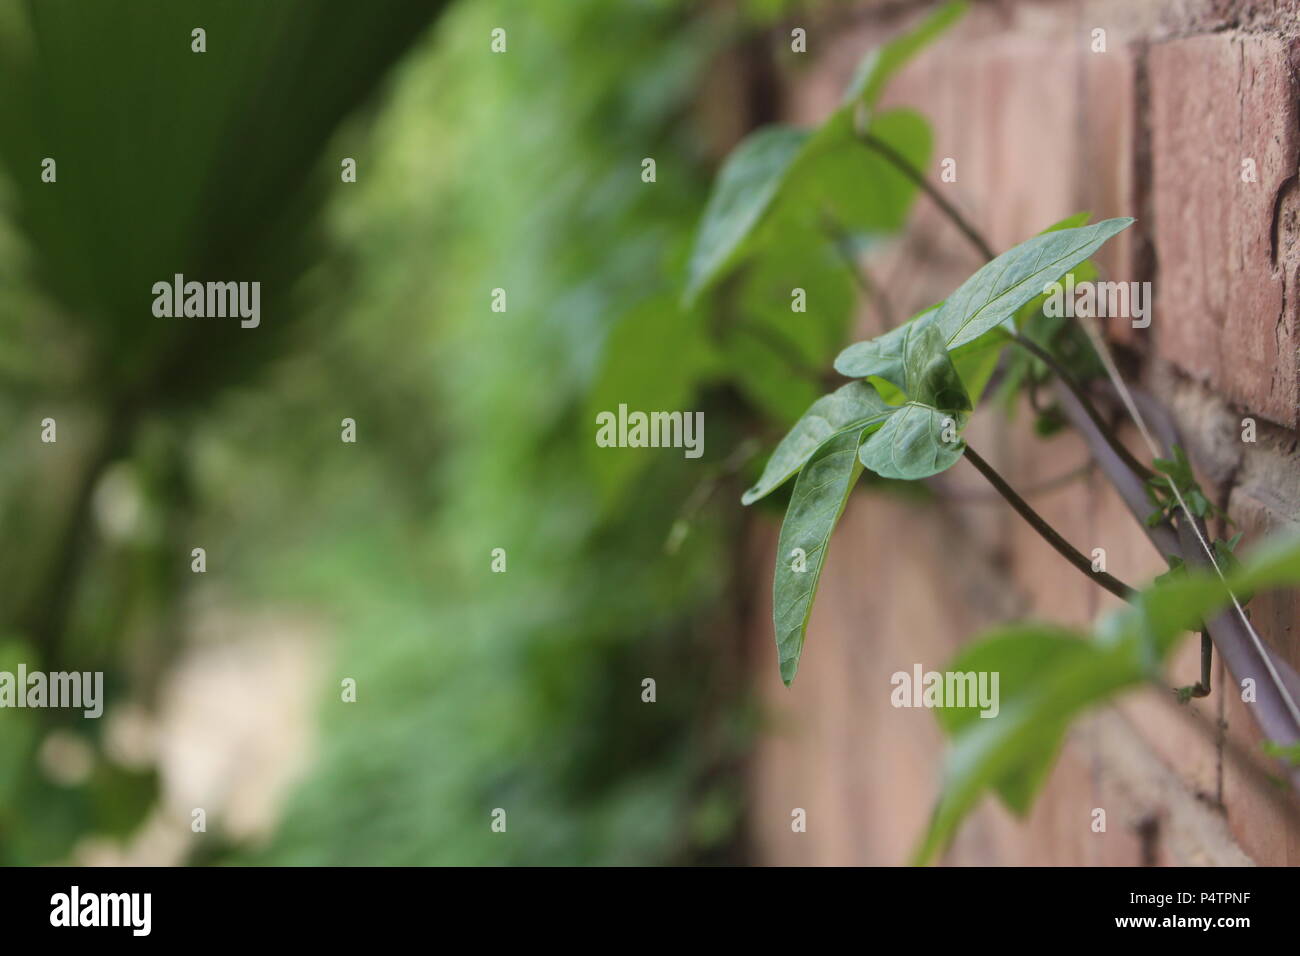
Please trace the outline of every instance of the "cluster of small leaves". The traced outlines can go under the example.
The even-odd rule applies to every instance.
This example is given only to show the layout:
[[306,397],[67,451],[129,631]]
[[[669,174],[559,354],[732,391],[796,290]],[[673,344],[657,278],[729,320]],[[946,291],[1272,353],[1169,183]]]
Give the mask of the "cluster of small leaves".
[[1146,520],[1148,526],[1153,527],[1174,517],[1179,508],[1179,494],[1193,515],[1204,520],[1216,517],[1226,518],[1226,514],[1206,497],[1194,476],[1189,460],[1181,446],[1174,446],[1174,459],[1155,459],[1154,466],[1158,474],[1148,479],[1144,485],[1148,499],[1155,509]]
[[1300,767],[1300,743],[1288,745],[1283,745],[1271,740],[1262,741],[1262,749],[1268,755],[1296,767]]
[[[1079,326],[1047,311],[1050,282],[1093,280],[1097,274],[1089,256],[1134,220],[1119,218],[1088,225],[1089,214],[1080,212],[995,258],[939,303],[876,338],[850,345],[834,360],[835,371],[853,380],[812,401],[777,446],[755,484],[742,497],[747,506],[795,480],[779,541],[773,592],[773,615],[781,676],[788,686],[796,675],[829,539],[863,470],[887,479],[920,480],[950,468],[965,452],[962,430],[998,367],[1002,370],[997,399],[1010,410],[1027,391],[1042,434],[1061,426],[1059,410],[1038,400],[1051,371],[1029,351],[1001,356],[1008,341],[1027,338],[1086,379],[1104,372]],[[943,847],[982,794],[993,789],[1013,811],[1024,815],[1051,769],[1067,728],[1083,711],[1131,687],[1159,679],[1160,667],[1180,637],[1239,593],[1300,581],[1300,539],[1263,551],[1244,566],[1233,555],[1239,536],[1213,542],[1221,576],[1190,573],[1173,557],[1170,570],[1089,636],[1062,628],[1023,624],[1004,627],[965,649],[949,669],[963,673],[998,672],[1001,708],[990,720],[972,708],[940,708],[940,722],[952,739],[941,796],[914,860],[924,863]],[[865,59],[839,108],[819,130],[808,132],[779,127],[760,131],[741,144],[723,169],[705,214],[690,263],[686,303],[694,304],[708,290],[725,292],[724,313],[761,314],[770,342],[790,315],[754,304],[780,300],[773,286],[753,294],[755,277],[779,274],[804,250],[839,242],[858,249],[901,228],[915,193],[914,181],[869,148],[878,139],[916,168],[924,168],[930,137],[923,120],[910,111],[874,112],[888,76],[961,14],[961,4],[950,4],[913,32]],[[1170,515],[1180,493],[1200,519],[1221,514],[1198,488],[1183,450],[1175,448],[1174,461],[1156,461],[1160,474],[1147,484],[1156,523]],[[788,376],[778,387],[792,394]]]
[[[869,134],[918,169],[928,166],[933,136],[925,119],[910,109],[878,110],[878,102],[890,77],[916,52],[962,15],[965,3],[945,3],[914,31],[868,54],[859,65],[839,105],[818,128],[810,130],[781,125],[766,126],[742,140],[723,165],[706,208],[689,262],[684,307],[695,308],[707,298],[714,314],[718,363],[748,399],[783,425],[794,421],[820,393],[820,374],[846,338],[854,301],[853,275],[844,268],[844,257],[898,233],[906,222],[918,188],[910,178],[862,140]],[[791,290],[807,290],[807,312],[791,312]]]
[[[1240,563],[1235,554],[1235,550],[1243,535],[1240,532],[1228,539],[1215,538],[1211,544],[1216,562],[1221,570],[1226,572],[1236,569]],[[1169,570],[1154,579],[1158,583],[1172,579],[1185,573],[1186,569],[1185,563],[1182,557],[1177,555],[1167,555],[1166,559],[1169,565]],[[1241,604],[1247,603],[1246,599],[1242,599]]]
[[1040,294],[1042,287],[1085,261],[1103,243],[1131,223],[1132,219],[1113,219],[1092,225],[1048,230],[1001,255],[976,272],[944,302],[879,337],[850,346],[835,360],[836,371],[858,380],[815,402],[774,451],[757,483],[742,499],[747,504],[766,496],[790,478],[798,476],[780,538],[774,588],[774,620],[782,678],[788,685],[795,675],[829,538],[863,467],[885,478],[918,481],[953,466],[966,449],[960,434],[1024,306]]
[[[860,140],[866,132],[920,169],[929,164],[932,138],[928,122],[911,109],[877,109],[886,82],[914,52],[962,15],[965,3],[945,3],[911,33],[865,56],[839,105],[820,127],[812,130],[777,124],[756,130],[737,145],[720,170],[689,253],[682,249],[687,275],[685,295],[667,289],[631,307],[609,333],[587,402],[588,419],[621,403],[640,408],[682,408],[702,386],[722,382],[734,387],[762,417],[786,428],[823,392],[831,359],[846,341],[854,308],[854,276],[845,267],[844,257],[898,233],[906,222],[918,189],[914,182]],[[606,509],[616,506],[650,456],[634,453],[615,455],[591,455]],[[792,311],[792,292],[804,289],[806,311]]]
[[[1059,410],[1038,400],[1051,370],[1029,350],[1001,358],[1012,339],[1028,339],[1087,379],[1103,371],[1079,327],[1046,309],[1051,282],[1094,280],[1091,254],[1133,221],[1117,218],[1089,225],[1087,212],[1062,221],[992,260],[943,301],[874,339],[850,345],[835,358],[834,370],[853,380],[812,402],[775,449],[760,476],[741,500],[750,505],[795,480],[778,545],[772,610],[781,676],[789,686],[797,671],[831,535],[863,470],[888,479],[918,480],[950,468],[965,452],[962,430],[1000,364],[999,402],[1010,410],[1027,391],[1042,434],[1061,426]],[[940,723],[952,739],[940,798],[914,860],[925,863],[949,841],[960,822],[985,792],[993,789],[1013,812],[1025,814],[1050,771],[1070,722],[1086,710],[1129,688],[1154,681],[1178,638],[1228,602],[1233,594],[1300,581],[1300,539],[1256,555],[1244,566],[1234,557],[1239,535],[1213,543],[1220,576],[1185,570],[1180,558],[1129,606],[1105,619],[1092,637],[1063,628],[1025,624],[1006,626],[965,649],[948,669],[963,673],[998,672],[1001,707],[990,720],[973,708],[940,708]],[[727,280],[728,300],[748,304],[745,283],[784,262],[822,233],[860,247],[901,227],[915,191],[914,182],[866,148],[874,137],[920,168],[930,140],[923,120],[905,111],[874,115],[874,105],[889,75],[961,13],[952,3],[920,28],[865,60],[839,109],[813,133],[780,128],[759,131],[736,150],[718,179],[692,254],[687,302]],[[1176,447],[1173,460],[1155,462],[1160,473],[1146,484],[1156,523],[1169,517],[1181,496],[1199,519],[1220,515],[1196,483],[1184,451]],[[1295,748],[1277,748],[1280,756],[1295,756]]]
[[[1010,810],[1024,816],[1052,767],[1070,721],[1123,691],[1160,679],[1160,668],[1183,635],[1230,602],[1232,594],[1300,584],[1300,538],[1292,537],[1264,546],[1220,577],[1199,571],[1164,577],[1140,593],[1132,604],[1103,619],[1092,637],[1054,626],[1023,624],[1000,627],[964,649],[946,670],[956,672],[998,671],[1000,702],[998,715],[985,719],[973,708],[941,708],[936,711],[951,743],[945,762],[943,786],[927,832],[915,854],[913,862],[926,863],[948,843],[963,818],[986,791],[994,790]],[[1278,756],[1297,753],[1295,747],[1278,748]]]
[[[781,535],[774,585],[774,621],[782,679],[789,685],[795,675],[829,538],[863,469],[887,479],[919,480],[950,468],[965,452],[961,432],[993,372],[1008,337],[1033,310],[1041,311],[1044,285],[1083,267],[1091,253],[1133,220],[1119,218],[1088,226],[1084,214],[1065,220],[985,265],[947,299],[877,338],[850,346],[834,362],[835,371],[856,381],[809,403],[742,500],[749,505],[796,478]],[[686,301],[690,303],[725,276],[766,274],[765,262],[789,262],[799,249],[838,241],[847,234],[858,244],[901,229],[916,191],[915,182],[862,140],[864,131],[917,168],[924,168],[931,135],[923,119],[906,109],[877,113],[874,108],[890,76],[963,13],[963,3],[946,4],[917,29],[864,58],[839,107],[819,129],[810,132],[782,127],[762,129],[743,142],[724,165],[704,215],[691,261]],[[775,383],[784,394],[792,391],[788,373]]]

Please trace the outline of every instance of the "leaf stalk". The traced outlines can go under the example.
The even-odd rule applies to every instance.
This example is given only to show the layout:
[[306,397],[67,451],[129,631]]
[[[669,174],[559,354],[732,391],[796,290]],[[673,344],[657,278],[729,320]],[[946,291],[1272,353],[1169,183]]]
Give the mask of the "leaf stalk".
[[954,224],[978,250],[987,261],[996,258],[996,254],[986,240],[936,188],[908,160],[887,143],[870,133],[859,133],[859,140],[865,145],[877,152],[927,194]]
[[1067,541],[1021,497],[1011,487],[974,449],[968,442],[965,451],[965,456],[1014,509],[1061,555],[1090,579],[1118,597],[1131,602],[1137,593],[1134,589],[1105,571],[1094,571],[1091,562]]

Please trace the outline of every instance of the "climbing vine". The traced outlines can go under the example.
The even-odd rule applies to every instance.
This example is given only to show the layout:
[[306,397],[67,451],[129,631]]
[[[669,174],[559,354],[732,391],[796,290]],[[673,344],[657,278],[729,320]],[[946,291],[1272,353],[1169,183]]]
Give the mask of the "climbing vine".
[[[860,268],[858,252],[904,228],[917,193],[924,192],[988,261],[942,301],[867,341],[847,345],[833,361],[834,371],[849,380],[809,403],[774,449],[742,503],[751,504],[794,482],[779,538],[773,588],[773,621],[780,675],[788,686],[796,676],[833,530],[863,472],[898,481],[926,480],[966,459],[1053,548],[1090,580],[1128,602],[1086,635],[1053,625],[1015,624],[996,629],[963,649],[950,671],[1000,674],[1001,705],[996,715],[951,705],[936,710],[950,742],[940,797],[913,859],[925,863],[943,848],[979,797],[990,789],[1018,814],[1026,812],[1054,761],[1070,722],[1086,710],[1134,686],[1165,683],[1160,669],[1187,630],[1203,631],[1202,681],[1178,690],[1180,700],[1209,693],[1209,651],[1217,639],[1237,677],[1257,677],[1265,686],[1259,720],[1271,742],[1269,752],[1284,762],[1300,739],[1300,720],[1280,660],[1265,648],[1242,611],[1243,594],[1300,581],[1300,541],[1270,541],[1239,562],[1233,554],[1240,537],[1210,542],[1203,521],[1221,515],[1195,482],[1190,462],[1162,412],[1149,409],[1166,431],[1163,453],[1144,464],[1121,442],[1097,407],[1087,380],[1107,374],[1134,416],[1141,416],[1101,342],[1083,321],[1044,309],[1052,284],[1089,281],[1098,273],[1090,257],[1135,220],[1121,217],[1093,223],[1085,212],[1056,223],[999,255],[926,178],[932,136],[924,118],[909,109],[879,109],[880,96],[896,70],[961,16],[965,4],[949,2],[918,27],[864,58],[836,110],[815,130],[773,126],[756,131],[737,146],[719,173],[690,258],[685,303],[730,315],[774,263],[806,263],[812,250],[827,250],[864,293],[879,299],[884,291]],[[1171,571],[1139,591],[1082,554],[1030,506],[965,438],[966,425],[996,379],[995,401],[1009,408],[1025,393],[1038,414],[1037,430],[1046,435],[1070,421],[1083,433],[1103,469],[1169,563]],[[822,318],[792,306],[798,328],[769,306],[757,320],[772,326],[760,339],[786,361],[779,387],[801,394],[826,378],[808,353],[781,344],[809,339],[809,326],[833,337],[842,317]],[[807,301],[818,276],[785,269],[795,301]],[[1039,391],[1053,380],[1059,401],[1044,405]]]

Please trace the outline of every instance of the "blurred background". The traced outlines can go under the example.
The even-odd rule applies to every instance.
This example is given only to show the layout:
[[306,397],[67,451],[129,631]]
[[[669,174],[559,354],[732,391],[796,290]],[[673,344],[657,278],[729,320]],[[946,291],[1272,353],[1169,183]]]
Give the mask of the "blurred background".
[[[99,721],[54,709],[0,711],[0,864],[542,864],[901,863],[922,830],[936,789],[942,739],[932,714],[888,705],[892,672],[941,666],[983,624],[1029,615],[1085,626],[1108,602],[994,500],[964,465],[917,489],[863,481],[835,536],[797,683],[780,686],[768,599],[783,493],[746,510],[738,500],[785,429],[831,381],[824,371],[839,348],[938,301],[981,261],[926,200],[891,211],[893,234],[805,235],[685,308],[682,297],[695,231],[721,161],[747,133],[770,122],[822,123],[866,53],[934,7],[924,0],[369,0],[285,0],[259,5],[196,0],[0,0],[0,669],[103,671],[107,703]],[[1098,259],[1108,278],[1150,280],[1177,265],[1208,284],[1159,284],[1151,335],[1116,334],[1125,370],[1175,409],[1207,486],[1251,537],[1298,522],[1295,400],[1293,268],[1296,143],[1247,118],[1295,114],[1286,48],[1297,10],[1290,0],[1238,17],[1228,4],[1174,0],[1001,0],[979,4],[890,86],[884,105],[917,107],[931,124],[917,163],[960,162],[949,197],[1001,250],[1078,211],[1140,219]],[[955,863],[1281,863],[1300,860],[1300,830],[1223,758],[1223,740],[1195,734],[1141,693],[1078,728],[1026,823],[991,803],[974,816],[945,859]],[[981,409],[969,431],[984,453],[1082,551],[1102,543],[1119,578],[1144,582],[1164,565],[1069,434],[1042,441],[1025,409]],[[704,454],[595,447],[595,414],[618,408],[704,411]],[[153,316],[153,282],[186,279],[261,282],[261,323]],[[1252,603],[1253,620],[1297,663],[1295,593]],[[1259,743],[1243,707],[1220,694],[1190,705],[1248,747]],[[1242,155],[1261,157],[1259,191],[1225,198],[1216,168],[1237,170]],[[1249,294],[1268,328],[1228,328],[1227,301]],[[1262,439],[1247,449],[1234,439],[1242,407],[1259,416]],[[1178,219],[1186,209],[1232,226],[1205,232]],[[808,286],[813,309],[790,313],[791,287]],[[1089,830],[1094,806],[1111,808],[1111,834]],[[864,265],[873,290],[859,290],[846,261]],[[1217,124],[1211,136],[1182,133],[1202,115]],[[1175,665],[1195,680],[1196,649]]]
[[[690,392],[693,334],[622,369],[603,360],[609,335],[670,337],[689,320],[678,310],[685,258],[715,164],[764,106],[735,98],[758,41],[782,4],[417,2],[236,4],[3,0],[0,4],[0,103],[4,173],[0,257],[0,667],[104,671],[108,706],[99,722],[57,710],[0,713],[0,862],[279,863],[283,864],[672,863],[744,859],[738,770],[755,717],[741,687],[736,553],[741,536],[736,446],[766,419],[721,376],[697,397]],[[595,452],[589,410],[637,400],[638,387],[707,413],[705,456],[684,466],[679,453]],[[178,273],[192,279],[261,280],[262,324],[152,316],[152,284]],[[491,810],[507,809],[509,839],[489,831]],[[658,185],[640,181],[644,156],[657,159]],[[642,678],[658,680],[657,703],[642,703]],[[38,440],[45,417],[57,421],[57,443]],[[490,51],[495,27],[506,28],[507,54]],[[340,442],[342,419],[356,420],[356,444]],[[56,159],[56,182],[41,182],[42,158]],[[206,573],[190,571],[194,547],[206,549]],[[356,160],[356,183],[341,181],[342,159]],[[206,53],[191,51],[193,28],[206,30]],[[505,549],[506,573],[491,573],[494,548]],[[356,680],[356,703],[341,701],[343,679]],[[709,78],[719,57],[735,61],[725,77]],[[507,311],[490,309],[495,288],[507,290]],[[205,809],[206,833],[192,832],[193,809]]]

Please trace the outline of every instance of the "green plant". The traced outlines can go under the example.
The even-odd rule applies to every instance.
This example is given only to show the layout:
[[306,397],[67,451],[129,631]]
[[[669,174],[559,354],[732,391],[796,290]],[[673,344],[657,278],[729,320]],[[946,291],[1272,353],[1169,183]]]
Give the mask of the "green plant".
[[[1155,583],[1137,595],[1131,605],[1104,618],[1091,637],[1058,627],[1035,624],[1013,625],[993,630],[963,650],[949,668],[959,672],[987,670],[1000,671],[1001,709],[996,719],[982,721],[973,709],[948,707],[935,711],[952,742],[945,763],[942,789],[928,831],[916,852],[915,862],[925,862],[946,843],[982,791],[994,789],[1010,809],[1023,814],[1050,769],[1071,719],[1125,690],[1147,683],[1164,686],[1159,668],[1184,634],[1231,601],[1231,593],[1300,583],[1300,538],[1266,544],[1226,577],[1204,572],[1181,575]],[[1279,757],[1291,751],[1277,747]]]
[[[687,287],[688,302],[763,258],[779,261],[811,235],[816,222],[834,241],[852,248],[901,229],[918,189],[931,198],[988,261],[942,302],[870,340],[851,344],[834,359],[834,371],[853,380],[814,400],[780,442],[742,503],[749,505],[794,480],[779,539],[773,589],[773,619],[781,677],[788,686],[796,675],[831,534],[864,469],[884,479],[915,481],[937,475],[965,457],[1036,531],[1088,578],[1133,605],[1088,642],[1060,628],[1024,625],[1002,630],[966,650],[952,670],[1001,672],[1014,689],[1010,707],[991,720],[974,720],[973,710],[945,710],[941,722],[953,737],[942,796],[916,860],[927,860],[944,844],[980,792],[992,787],[1014,811],[1024,812],[1048,771],[1069,721],[1086,707],[1149,679],[1180,633],[1191,626],[1208,631],[1210,615],[1231,600],[1245,623],[1233,591],[1300,580],[1300,551],[1295,547],[1234,570],[1227,560],[1236,542],[1207,544],[1202,520],[1219,514],[1199,488],[1181,446],[1149,468],[1122,445],[1079,380],[1105,371],[1129,398],[1102,346],[1095,350],[1086,326],[1045,312],[1046,288],[1058,281],[1091,279],[1097,272],[1089,257],[1135,220],[1122,217],[1089,224],[1087,212],[1072,216],[999,255],[922,174],[931,134],[923,119],[911,111],[876,112],[884,83],[908,58],[960,16],[964,4],[949,2],[912,32],[864,59],[839,108],[812,133],[778,127],[758,130],[738,147],[724,166],[700,226]],[[1000,365],[1003,371],[997,399],[1008,408],[1024,390],[1039,413],[1038,432],[1049,434],[1073,414],[1116,487],[1137,483],[1157,511],[1137,513],[1161,540],[1189,535],[1191,543],[1169,557],[1173,569],[1198,545],[1217,575],[1179,573],[1141,593],[1095,566],[1038,515],[963,437],[964,428]],[[1281,680],[1275,680],[1276,700],[1288,738],[1300,733],[1300,719]],[[1063,408],[1041,404],[1037,391],[1052,376]],[[1201,683],[1182,697],[1209,693],[1209,641],[1206,637]],[[1245,624],[1275,678],[1277,666]],[[1224,631],[1235,653],[1247,638]]]

